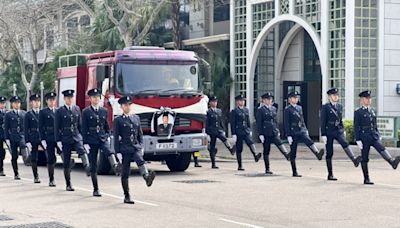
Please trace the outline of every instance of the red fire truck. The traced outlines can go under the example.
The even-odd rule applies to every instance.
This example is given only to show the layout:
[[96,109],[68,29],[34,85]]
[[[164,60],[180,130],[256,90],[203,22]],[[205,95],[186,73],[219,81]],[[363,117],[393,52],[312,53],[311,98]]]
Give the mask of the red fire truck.
[[[82,109],[90,104],[86,92],[93,88],[101,88],[103,94],[101,103],[108,111],[111,125],[114,117],[122,113],[117,99],[127,94],[133,98],[132,111],[140,116],[144,137],[144,159],[150,161],[165,161],[170,171],[183,171],[187,169],[190,163],[192,153],[207,149],[207,141],[204,121],[206,115],[208,98],[201,91],[209,76],[209,65],[192,51],[186,51],[166,50],[158,47],[131,47],[121,50],[90,54],[62,56],[59,60],[59,66],[57,76],[58,95],[65,89],[74,89],[76,93],[76,104]],[[110,167],[105,157],[100,152],[99,161],[99,174],[106,174],[110,172]],[[59,95],[59,106],[64,105],[63,96]]]

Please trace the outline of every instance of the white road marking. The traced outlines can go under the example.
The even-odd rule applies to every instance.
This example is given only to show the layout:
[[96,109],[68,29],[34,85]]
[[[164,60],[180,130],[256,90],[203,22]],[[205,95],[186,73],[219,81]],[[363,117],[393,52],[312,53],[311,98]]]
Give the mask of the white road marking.
[[229,223],[240,225],[248,227],[257,228],[265,228],[260,226],[259,226],[246,223],[239,222],[232,220],[221,218],[217,219],[220,221],[223,221]]
[[[141,201],[134,199],[135,203],[137,203],[149,206],[158,207],[160,206],[158,204],[142,201]],[[102,195],[117,199],[123,200],[124,198],[120,196],[115,195],[107,193],[101,192]],[[92,193],[92,190],[84,188],[74,186],[75,189],[83,191]],[[21,178],[22,181],[29,182],[33,183],[31,179],[23,178]],[[9,178],[9,179],[13,179],[13,177],[7,176],[5,176]]]

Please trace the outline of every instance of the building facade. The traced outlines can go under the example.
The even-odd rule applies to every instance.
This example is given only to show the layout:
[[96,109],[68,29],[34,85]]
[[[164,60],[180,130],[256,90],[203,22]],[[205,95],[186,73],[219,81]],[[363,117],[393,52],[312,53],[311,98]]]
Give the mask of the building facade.
[[[319,136],[319,121],[317,121],[321,104],[327,101],[326,89],[336,87],[340,89],[341,101],[345,108],[345,119],[352,119],[354,110],[359,107],[358,92],[369,88],[374,95],[373,104],[380,116],[400,116],[400,0],[356,0],[352,1],[338,0],[230,0],[231,14],[230,27],[231,35],[230,46],[231,60],[230,64],[231,72],[235,85],[231,92],[232,96],[241,93],[245,95],[251,114],[255,111],[261,95],[267,91],[275,93],[275,99],[279,106],[280,118],[287,103],[286,93],[293,91],[301,92],[300,100],[305,112],[305,118],[312,136]],[[235,105],[233,99],[230,105]]]

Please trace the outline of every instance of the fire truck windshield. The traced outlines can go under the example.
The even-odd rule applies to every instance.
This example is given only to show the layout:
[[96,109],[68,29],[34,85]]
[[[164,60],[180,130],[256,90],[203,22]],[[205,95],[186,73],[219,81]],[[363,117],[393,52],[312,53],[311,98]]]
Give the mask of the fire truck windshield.
[[145,92],[180,91],[178,90],[187,91],[198,91],[198,64],[184,65],[167,65],[145,64],[122,63],[118,63],[116,67],[116,86],[118,91],[123,94],[135,94]]

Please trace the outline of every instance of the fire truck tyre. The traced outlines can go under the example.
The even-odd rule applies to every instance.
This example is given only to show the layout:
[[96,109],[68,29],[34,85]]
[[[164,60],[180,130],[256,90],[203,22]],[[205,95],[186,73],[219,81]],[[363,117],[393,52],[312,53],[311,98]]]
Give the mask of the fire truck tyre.
[[38,154],[38,160],[37,165],[40,166],[46,166],[47,164],[47,158],[45,152],[45,151],[39,149]]
[[97,173],[100,175],[106,175],[113,174],[113,171],[111,166],[109,162],[107,157],[105,156],[103,152],[99,152],[98,155],[97,169]]
[[179,156],[174,155],[167,159],[166,162],[167,165],[171,172],[182,172],[186,170],[189,166],[191,161],[191,154],[193,153],[182,153],[178,155]]

